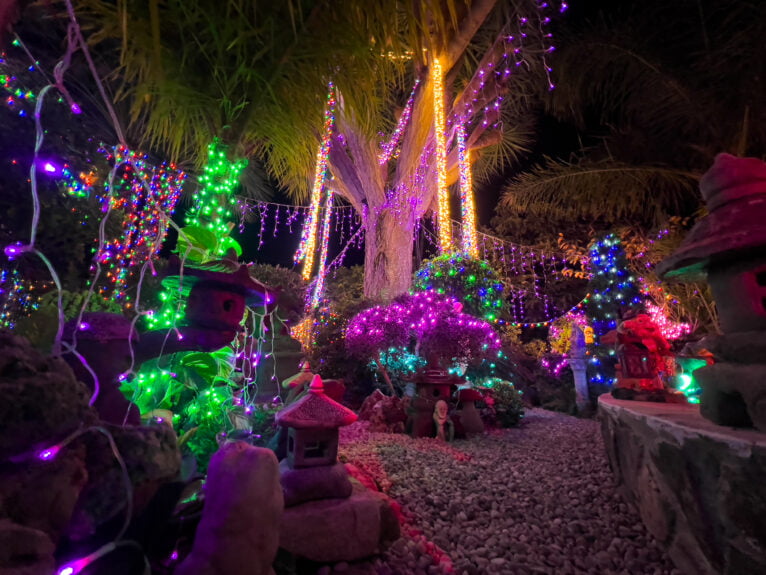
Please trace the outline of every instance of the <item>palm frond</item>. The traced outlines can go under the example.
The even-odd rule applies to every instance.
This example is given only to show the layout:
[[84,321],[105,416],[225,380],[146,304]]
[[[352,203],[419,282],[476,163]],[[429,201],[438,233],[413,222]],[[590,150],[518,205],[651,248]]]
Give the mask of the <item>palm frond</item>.
[[690,202],[699,203],[696,187],[700,174],[692,173],[661,166],[635,166],[611,160],[596,162],[583,161],[571,163],[546,158],[545,163],[518,176],[505,186],[500,205],[513,211],[541,216],[552,215],[559,217],[581,217],[611,221],[636,221],[658,223],[666,219],[667,215],[681,213]]
[[663,36],[658,37],[654,20],[649,17],[631,19],[631,27],[624,22],[612,20],[589,22],[580,30],[563,31],[559,40],[563,47],[555,54],[554,69],[557,88],[547,100],[549,112],[559,119],[573,121],[582,129],[595,114],[601,125],[610,126],[617,131],[638,127],[650,127],[657,138],[676,137],[681,134],[690,139],[718,139],[715,123],[710,121],[709,109],[704,106],[695,82],[688,81],[689,69],[668,57],[676,51],[657,49],[667,44],[668,39]]

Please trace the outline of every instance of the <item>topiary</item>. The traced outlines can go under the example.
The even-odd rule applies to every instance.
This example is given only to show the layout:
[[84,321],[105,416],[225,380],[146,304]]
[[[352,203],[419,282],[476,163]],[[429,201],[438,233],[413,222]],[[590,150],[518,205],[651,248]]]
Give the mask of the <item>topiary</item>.
[[432,290],[452,297],[462,303],[464,312],[491,322],[495,322],[504,315],[506,306],[503,291],[504,287],[500,275],[485,261],[475,259],[463,253],[454,253],[439,256],[425,261],[414,277],[413,289],[417,291]]

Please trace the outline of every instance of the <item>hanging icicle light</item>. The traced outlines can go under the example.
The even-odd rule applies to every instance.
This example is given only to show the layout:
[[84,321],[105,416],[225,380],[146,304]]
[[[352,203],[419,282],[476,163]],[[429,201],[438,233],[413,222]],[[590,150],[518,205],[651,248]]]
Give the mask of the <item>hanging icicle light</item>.
[[475,258],[479,257],[478,243],[476,225],[475,202],[474,204],[470,151],[466,146],[466,136],[464,123],[458,123],[457,132],[458,158],[460,175],[461,207],[463,227],[462,232],[463,251]]
[[449,253],[452,249],[452,232],[450,219],[449,198],[447,184],[447,159],[443,77],[443,73],[439,59],[435,57],[433,61],[434,125],[436,147],[437,185],[438,212],[437,219],[440,253]]
[[305,222],[299,247],[294,257],[295,264],[304,262],[302,276],[306,281],[310,278],[313,266],[315,254],[318,218],[327,168],[327,162],[330,148],[332,132],[334,124],[334,114],[336,102],[334,86],[330,81],[324,116],[324,126],[322,140],[317,156],[317,160],[309,213]]

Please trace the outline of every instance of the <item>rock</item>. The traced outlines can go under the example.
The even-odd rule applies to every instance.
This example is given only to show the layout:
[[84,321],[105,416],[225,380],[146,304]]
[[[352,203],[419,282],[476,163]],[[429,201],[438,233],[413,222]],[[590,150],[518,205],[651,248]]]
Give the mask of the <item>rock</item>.
[[386,398],[386,397],[379,389],[375,389],[364,401],[360,409],[359,414],[359,420],[369,420],[372,414],[372,410],[377,403]]
[[339,462],[334,465],[291,469],[286,459],[280,463],[280,481],[283,486],[285,507],[290,507],[304,502],[323,499],[342,498],[350,497],[352,490],[352,485],[345,466]]
[[372,394],[365,399],[360,410],[359,419],[370,421],[369,431],[396,433],[404,431],[407,415],[406,411],[409,399],[403,399],[393,396],[386,396],[379,390],[375,390]]
[[97,420],[96,412],[88,405],[90,394],[86,386],[76,380],[72,372],[63,360],[45,356],[35,349],[25,339],[0,331],[0,434],[0,463],[14,456],[29,455],[31,451],[52,446],[82,426],[92,425]]
[[355,465],[349,463],[345,463],[346,469],[350,477],[351,477],[360,483],[365,487],[373,491],[378,491],[380,490],[373,476]]
[[175,571],[176,575],[257,575],[273,573],[271,566],[276,554],[279,543],[280,520],[283,508],[283,497],[280,483],[278,463],[272,451],[248,445],[242,442],[233,442],[224,445],[211,459],[206,486],[206,501],[191,553]]
[[[118,450],[127,468],[133,491],[133,513],[138,516],[162,484],[175,480],[180,473],[181,457],[175,433],[168,424],[151,426],[103,426],[111,433]],[[102,433],[90,432],[81,438],[87,449],[87,471],[90,479],[77,503],[70,528],[70,536],[76,540],[89,537],[105,522],[122,512],[125,502],[125,488],[122,470],[115,458],[107,438]]]
[[13,466],[0,473],[0,515],[5,515],[18,524],[44,532],[56,544],[68,526],[78,499],[88,479],[88,474],[81,449],[65,448],[49,461],[33,460],[24,465]]
[[377,553],[384,542],[396,539],[399,535],[399,526],[388,499],[384,494],[367,490],[358,483],[354,483],[350,498],[314,501],[286,508],[281,522],[279,546],[290,553],[318,562],[354,561]]
[[52,574],[55,569],[55,562],[54,555],[55,546],[48,536],[42,531],[17,524],[7,519],[0,519],[0,574],[5,575],[43,575]]

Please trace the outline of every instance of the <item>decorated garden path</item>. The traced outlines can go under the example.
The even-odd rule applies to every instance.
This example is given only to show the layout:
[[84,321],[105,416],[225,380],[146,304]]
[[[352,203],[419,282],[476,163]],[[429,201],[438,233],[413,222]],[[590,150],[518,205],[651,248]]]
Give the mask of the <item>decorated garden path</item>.
[[519,428],[493,431],[481,437],[444,444],[431,439],[414,439],[401,435],[366,432],[363,421],[342,430],[341,457],[364,471],[402,507],[403,537],[380,557],[368,562],[321,567],[319,573],[343,572],[355,574],[463,573],[540,574],[678,574],[668,559],[642,525],[635,511],[617,495],[606,459],[597,422],[536,409],[529,411]]

